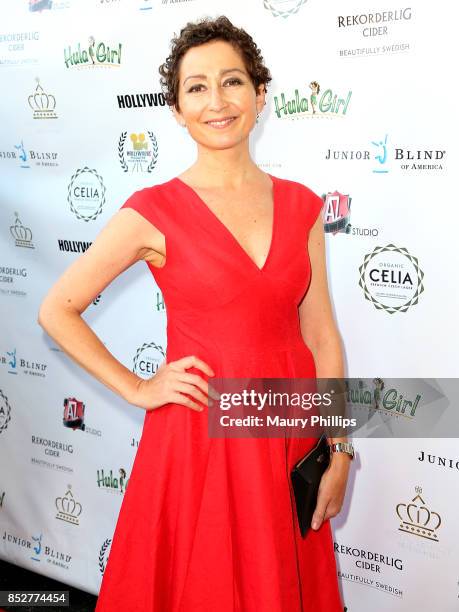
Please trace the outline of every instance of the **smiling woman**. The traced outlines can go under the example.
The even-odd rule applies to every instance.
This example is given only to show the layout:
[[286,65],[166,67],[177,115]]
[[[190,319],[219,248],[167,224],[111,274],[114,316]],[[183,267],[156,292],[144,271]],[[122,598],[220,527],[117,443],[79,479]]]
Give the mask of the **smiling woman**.
[[[52,288],[40,311],[39,322],[78,363],[124,399],[146,411],[142,435],[120,511],[95,611],[234,612],[342,612],[329,518],[341,511],[348,473],[349,455],[336,453],[323,477],[312,526],[305,539],[300,534],[290,474],[294,465],[317,443],[314,437],[305,438],[236,436],[210,437],[208,424],[220,412],[208,403],[209,396],[218,398],[209,384],[209,378],[289,378],[342,377],[342,357],[338,332],[331,312],[326,273],[321,199],[304,184],[262,172],[250,156],[249,137],[263,108],[271,76],[252,37],[223,16],[187,24],[172,41],[171,54],[160,68],[164,94],[176,121],[186,127],[197,148],[196,162],[177,177],[132,193],[89,248]],[[166,358],[150,380],[140,378],[114,358],[80,316],[91,301],[120,273],[138,260],[145,260],[164,296],[168,320]]]

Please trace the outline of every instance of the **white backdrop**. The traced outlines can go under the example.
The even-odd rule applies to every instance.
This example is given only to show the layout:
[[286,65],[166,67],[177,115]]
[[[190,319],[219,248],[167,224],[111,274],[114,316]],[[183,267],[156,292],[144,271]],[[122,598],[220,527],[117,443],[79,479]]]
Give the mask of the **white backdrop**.
[[[169,40],[188,20],[224,14],[253,34],[273,75],[266,106],[250,141],[254,159],[266,172],[303,182],[324,197],[330,287],[346,353],[348,377],[457,377],[457,279],[456,215],[452,177],[457,164],[454,128],[457,93],[451,66],[457,17],[453,3],[419,0],[411,6],[396,0],[365,3],[309,0],[180,0],[47,1],[17,0],[0,6],[0,169],[1,173],[0,276],[0,558],[97,594],[110,547],[111,539],[141,431],[144,412],[121,400],[74,364],[36,324],[38,308],[50,285],[88,245],[127,198],[137,189],[170,179],[194,161],[194,142],[174,121],[160,94],[157,66],[167,57]],[[459,524],[457,519],[459,450],[453,439],[354,440],[359,456],[353,465],[344,510],[332,521],[343,600],[349,612],[458,610]],[[114,356],[143,376],[149,377],[163,360],[166,349],[166,314],[162,297],[145,265],[140,262],[114,281],[83,315]],[[313,113],[310,84],[315,80],[320,87]],[[404,505],[413,502],[410,518]]]

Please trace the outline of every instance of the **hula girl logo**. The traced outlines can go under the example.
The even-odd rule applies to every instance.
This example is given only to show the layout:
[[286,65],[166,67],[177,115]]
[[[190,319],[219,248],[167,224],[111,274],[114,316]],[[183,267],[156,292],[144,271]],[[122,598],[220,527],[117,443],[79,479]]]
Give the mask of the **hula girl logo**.
[[274,96],[275,111],[277,118],[311,118],[326,117],[328,118],[341,116],[342,118],[346,115],[352,94],[350,89],[347,94],[340,96],[329,88],[322,90],[318,81],[311,81],[308,86],[311,92],[310,94],[306,93],[303,96],[297,88],[294,92],[294,97],[286,95],[283,91],[279,96]]
[[79,42],[76,51],[69,45],[64,51],[64,59],[66,67],[81,65],[86,67],[103,66],[119,66],[121,63],[121,55],[122,45],[120,42],[115,48],[111,48],[103,42],[96,43],[95,37],[91,36],[88,38],[89,46],[82,49]]

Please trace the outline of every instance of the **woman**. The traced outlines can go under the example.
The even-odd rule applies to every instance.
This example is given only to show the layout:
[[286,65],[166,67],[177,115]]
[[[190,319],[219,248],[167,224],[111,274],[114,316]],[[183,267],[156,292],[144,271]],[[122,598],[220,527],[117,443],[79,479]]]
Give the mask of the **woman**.
[[[197,143],[197,161],[179,176],[161,184],[139,190],[126,201],[89,248],[54,285],[40,309],[39,322],[73,359],[121,397],[146,411],[142,436],[118,519],[96,611],[215,612],[342,611],[329,520],[339,512],[343,501],[349,466],[349,455],[333,452],[330,466],[323,476],[313,526],[303,540],[296,519],[290,479],[290,468],[318,441],[313,438],[218,438],[207,435],[211,377],[342,377],[342,354],[328,295],[320,198],[304,185],[263,173],[249,154],[249,136],[265,103],[266,85],[272,79],[252,38],[224,17],[188,24],[172,42],[171,54],[160,69],[165,95],[175,117]],[[110,354],[80,316],[93,299],[119,274],[139,259],[146,261],[164,295],[168,318],[167,357],[150,380],[139,378]]]

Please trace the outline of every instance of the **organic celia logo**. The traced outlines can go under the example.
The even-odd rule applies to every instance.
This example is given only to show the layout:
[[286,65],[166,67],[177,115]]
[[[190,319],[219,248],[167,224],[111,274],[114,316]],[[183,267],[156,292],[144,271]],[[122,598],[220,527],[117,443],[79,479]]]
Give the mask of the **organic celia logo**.
[[85,166],[84,168],[78,169],[71,179],[68,189],[68,195],[67,199],[71,210],[79,219],[87,222],[96,219],[102,212],[105,201],[105,186],[101,177],[96,170]]
[[269,10],[276,17],[280,16],[286,18],[298,12],[301,6],[307,2],[307,0],[264,0],[263,2],[265,9]]
[[373,303],[376,309],[383,310],[391,314],[398,312],[405,312],[413,305],[417,304],[420,294],[424,291],[423,280],[424,274],[419,266],[418,259],[410,254],[406,248],[397,247],[391,243],[383,247],[377,247],[370,253],[365,256],[363,264],[359,268],[360,277],[359,284],[362,288],[366,299]]
[[310,93],[306,88],[301,92],[296,88],[293,95],[281,92],[280,96],[274,96],[275,111],[277,118],[322,118],[343,117],[346,115],[352,94],[350,89],[348,93],[341,97],[330,88],[325,89],[316,81],[311,81],[308,86]]
[[102,42],[96,43],[95,37],[91,36],[88,38],[89,44],[87,48],[81,48],[80,42],[74,50],[70,45],[64,50],[64,60],[67,68],[80,65],[85,67],[102,66],[119,66],[121,63],[121,55],[122,45],[120,42],[115,48],[111,48],[106,43]]
[[153,373],[154,375],[163,361],[164,361],[165,355],[164,351],[161,345],[152,342],[150,343],[145,343],[137,349],[136,354],[133,361],[134,361],[133,372],[145,378],[149,378]]
[[130,172],[152,172],[156,165],[158,157],[158,146],[156,137],[152,131],[146,131],[147,137],[144,132],[129,134],[129,139],[127,138],[128,132],[122,132],[118,144],[118,154],[119,160],[124,172],[132,171]]
[[11,419],[11,408],[9,404],[8,399],[0,389],[0,435],[7,428],[9,423]]

